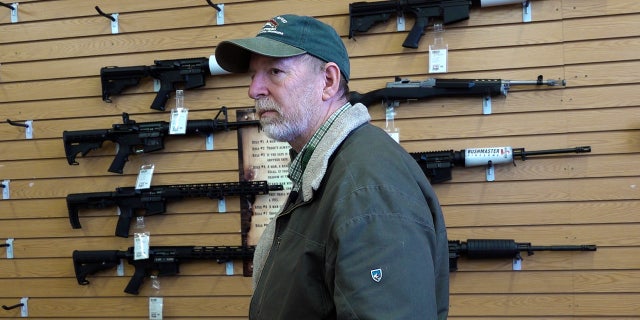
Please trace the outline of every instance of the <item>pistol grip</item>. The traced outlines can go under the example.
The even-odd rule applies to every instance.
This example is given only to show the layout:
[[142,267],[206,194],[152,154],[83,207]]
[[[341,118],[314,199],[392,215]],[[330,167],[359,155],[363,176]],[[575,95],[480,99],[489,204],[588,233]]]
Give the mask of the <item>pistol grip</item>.
[[120,215],[117,222],[115,233],[116,236],[127,238],[129,234],[131,222],[133,218],[133,208],[124,208],[120,207]]

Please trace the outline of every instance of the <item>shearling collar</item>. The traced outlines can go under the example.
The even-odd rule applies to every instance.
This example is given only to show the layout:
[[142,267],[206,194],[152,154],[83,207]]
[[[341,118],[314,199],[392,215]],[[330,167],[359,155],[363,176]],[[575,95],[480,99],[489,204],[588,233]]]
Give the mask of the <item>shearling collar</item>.
[[357,103],[346,110],[337,118],[323,138],[316,147],[303,174],[301,192],[304,201],[309,201],[313,195],[313,191],[318,189],[327,169],[330,158],[338,147],[354,129],[371,120],[367,109],[363,104]]

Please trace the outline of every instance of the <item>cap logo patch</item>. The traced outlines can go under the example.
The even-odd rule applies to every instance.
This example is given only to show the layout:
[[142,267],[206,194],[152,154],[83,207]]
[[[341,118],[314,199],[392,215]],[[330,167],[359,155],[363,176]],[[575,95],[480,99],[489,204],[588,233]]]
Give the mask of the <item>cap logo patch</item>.
[[278,30],[277,29],[279,25],[278,19],[281,23],[287,23],[287,20],[279,16],[276,17],[267,21],[259,32],[259,34],[266,33],[271,33],[279,35],[283,35],[283,32]]

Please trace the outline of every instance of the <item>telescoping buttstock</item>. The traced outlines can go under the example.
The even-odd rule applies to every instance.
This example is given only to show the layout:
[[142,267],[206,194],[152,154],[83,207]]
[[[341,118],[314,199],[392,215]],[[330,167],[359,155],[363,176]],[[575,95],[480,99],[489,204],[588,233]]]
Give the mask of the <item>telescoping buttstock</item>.
[[254,181],[226,182],[192,184],[156,185],[146,189],[137,189],[133,187],[118,187],[115,191],[80,193],[68,194],[66,199],[71,227],[77,229],[81,227],[78,215],[80,209],[102,209],[117,205],[120,211],[116,226],[115,235],[121,237],[128,237],[131,223],[136,218],[136,212],[140,212],[144,216],[150,216],[165,213],[167,203],[189,198],[200,198],[221,199],[226,196],[243,196],[250,199],[256,196],[268,194],[273,191],[284,191],[284,185],[270,184],[265,180],[256,180]]
[[125,165],[131,155],[154,152],[164,149],[164,143],[167,136],[205,135],[223,131],[235,130],[241,127],[252,126],[259,128],[259,120],[229,121],[227,107],[222,106],[213,119],[186,120],[186,135],[178,135],[170,134],[171,123],[167,121],[137,122],[129,118],[129,114],[123,112],[122,123],[113,124],[110,129],[101,129],[70,131],[65,130],[62,137],[68,165],[78,165],[76,158],[78,154],[84,156],[93,150],[101,148],[105,141],[109,141],[118,145],[116,154],[108,169],[109,172],[122,174]]
[[[88,285],[87,276],[116,267],[124,260],[134,267],[134,271],[124,290],[125,293],[137,295],[145,278],[153,274],[160,277],[169,276],[174,276],[180,273],[180,263],[198,260],[210,260],[222,263],[233,260],[245,260],[250,261],[253,257],[255,250],[255,246],[151,246],[148,253],[149,257],[145,259],[137,259],[134,247],[130,247],[126,250],[108,250],[86,251],[74,250],[72,256],[76,278],[79,285]],[[248,273],[243,276],[250,276]]]

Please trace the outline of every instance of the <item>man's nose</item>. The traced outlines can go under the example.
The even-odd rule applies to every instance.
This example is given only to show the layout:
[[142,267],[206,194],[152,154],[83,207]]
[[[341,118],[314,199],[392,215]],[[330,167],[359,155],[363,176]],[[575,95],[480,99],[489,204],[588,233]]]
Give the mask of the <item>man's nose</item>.
[[258,99],[267,95],[267,91],[265,86],[264,83],[263,78],[264,77],[259,74],[254,74],[251,79],[251,82],[249,86],[248,93],[249,97],[253,99]]

